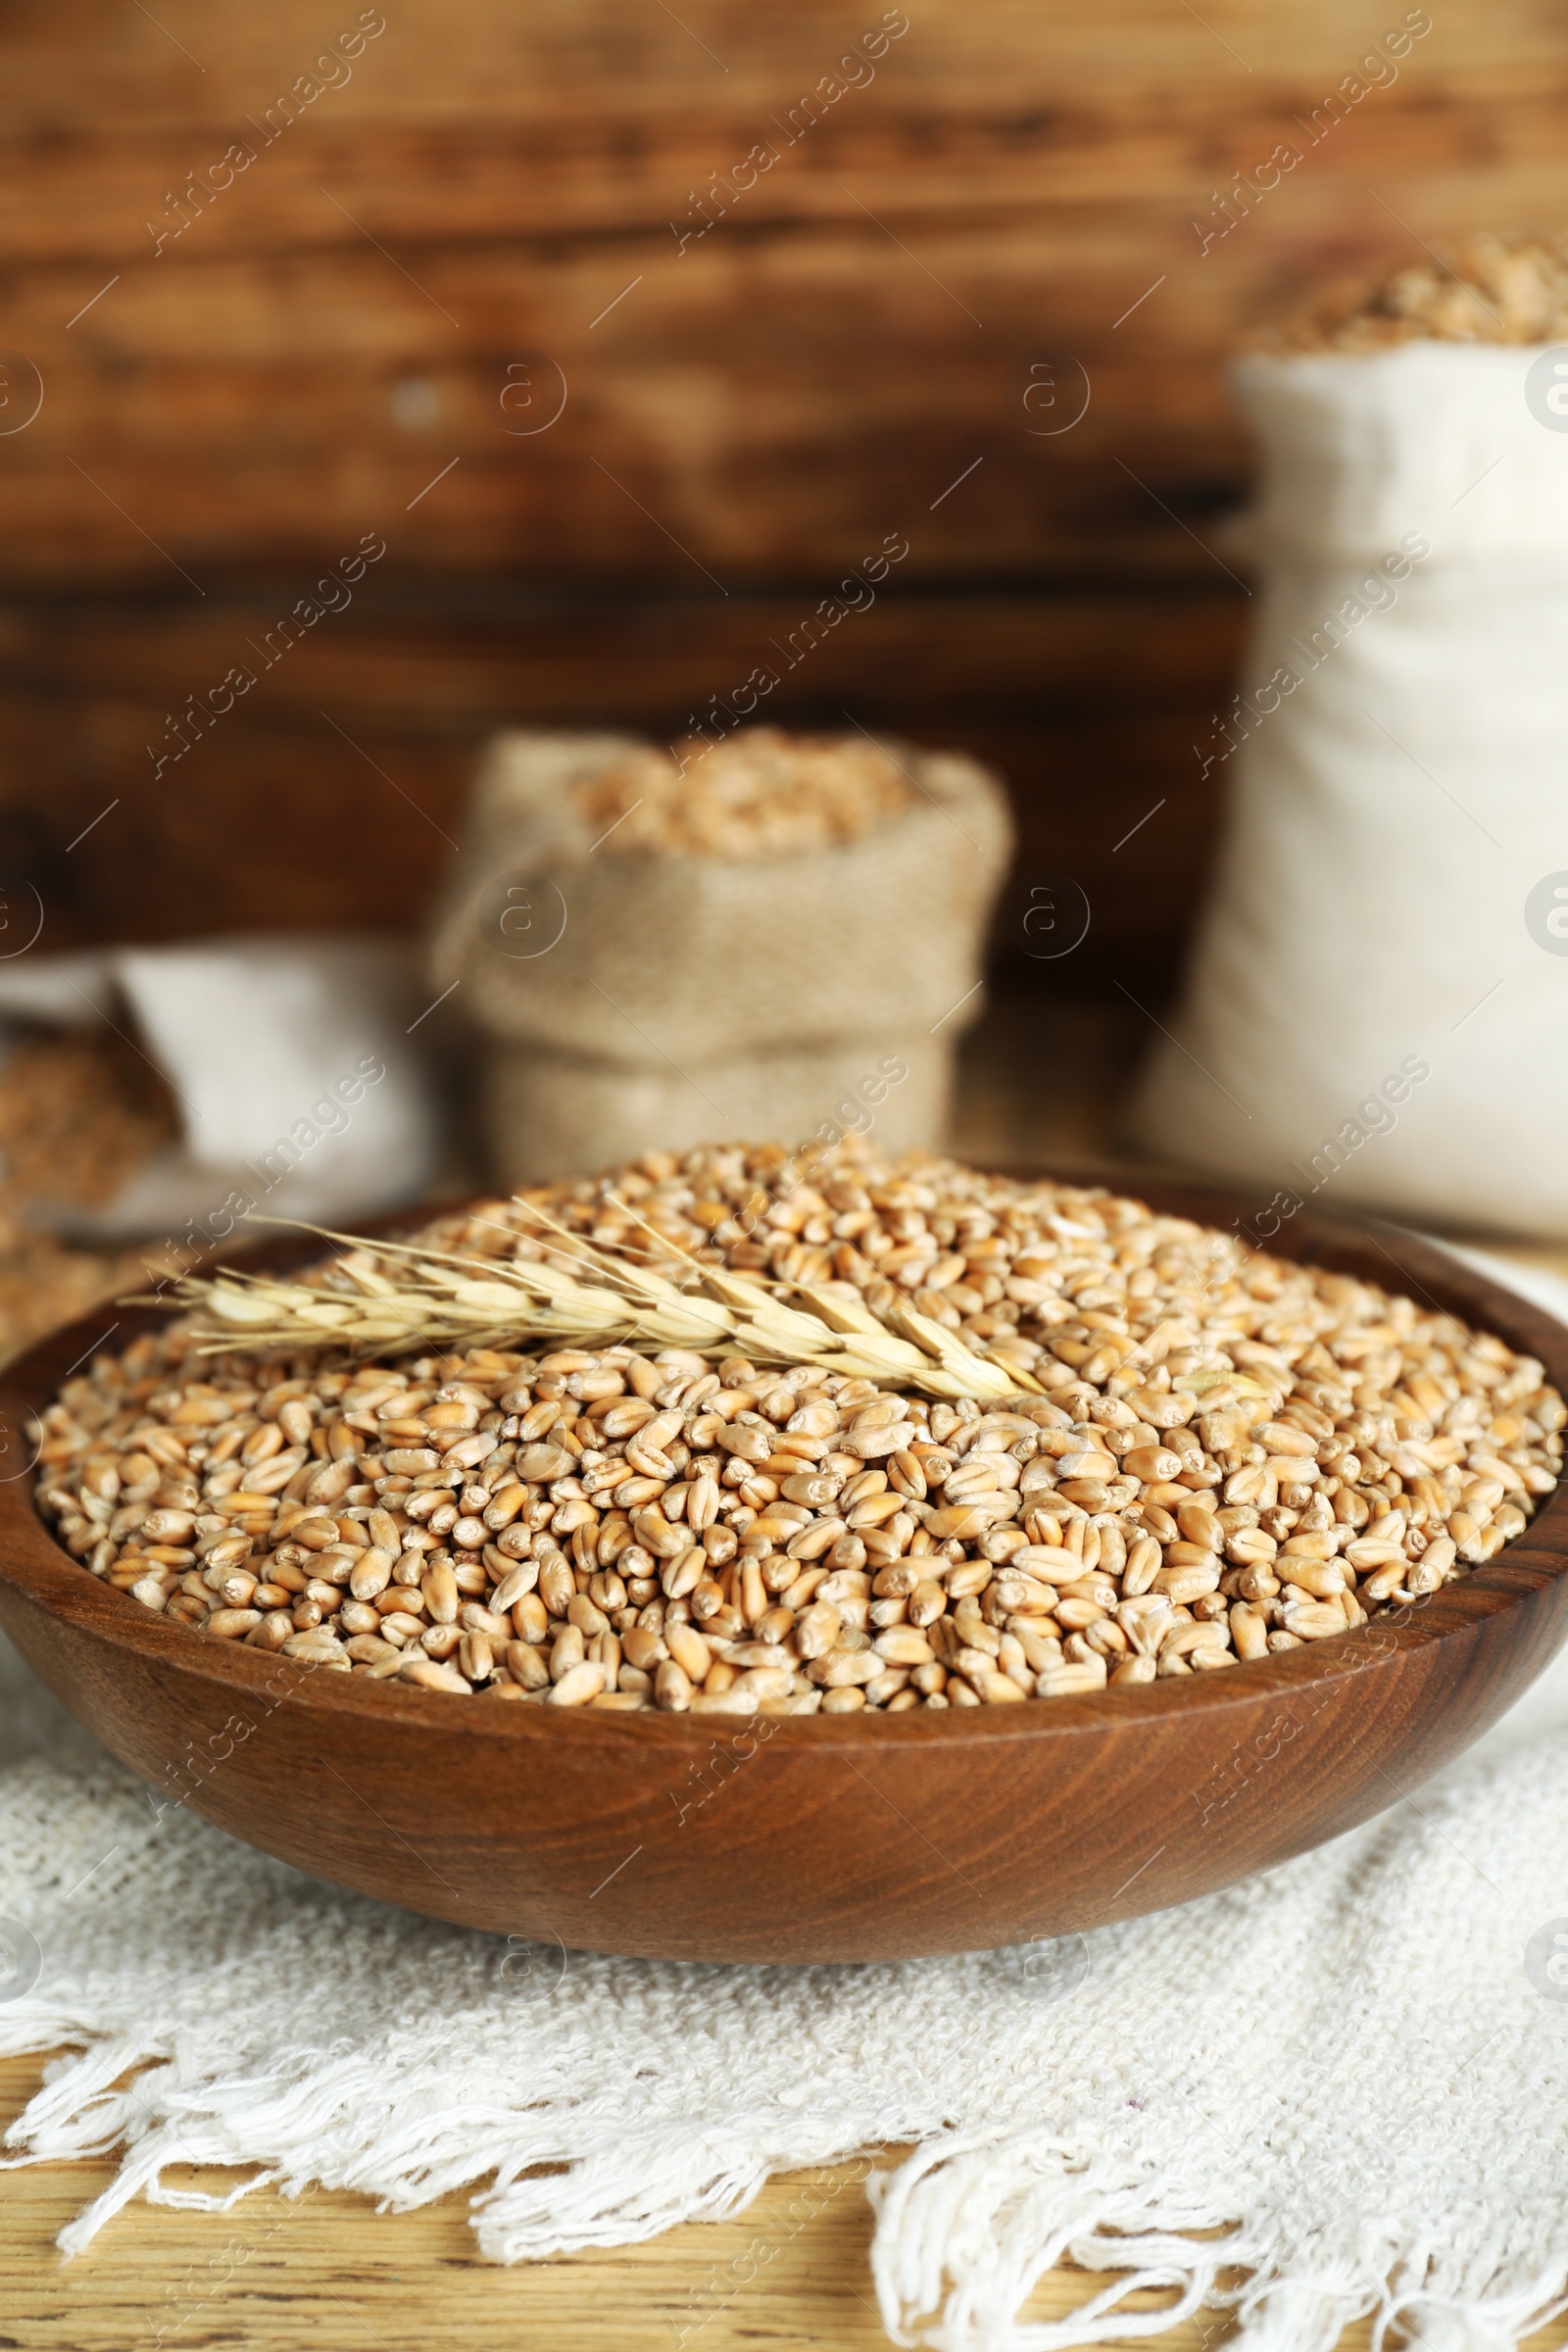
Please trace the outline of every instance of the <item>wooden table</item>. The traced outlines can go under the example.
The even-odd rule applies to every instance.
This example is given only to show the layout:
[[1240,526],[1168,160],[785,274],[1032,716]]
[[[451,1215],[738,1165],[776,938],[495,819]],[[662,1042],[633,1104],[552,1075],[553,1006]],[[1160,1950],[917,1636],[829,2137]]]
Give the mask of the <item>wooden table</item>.
[[[476,2260],[462,2195],[406,2215],[383,2215],[354,2194],[314,2190],[294,2202],[263,2190],[223,2216],[132,2205],[86,2253],[63,2265],[54,2235],[111,2178],[109,2163],[43,2165],[4,2176],[0,2191],[0,2346],[32,2352],[144,2352],[242,2346],[245,2352],[297,2352],[307,2339],[321,2352],[400,2352],[416,2343],[437,2352],[495,2352],[514,2343],[558,2352],[876,2352],[887,2346],[867,2270],[872,2219],[856,2165],[774,2179],[748,2211],[725,2223],[685,2225],[647,2244],[506,2269]],[[1046,2277],[1027,2307],[1030,2319],[1060,2318],[1107,2280],[1064,2264]],[[1154,2340],[1169,2352],[1204,2352],[1226,2332],[1222,2315],[1206,2314]],[[0,2062],[0,2113],[8,2123],[39,2077],[40,2060]],[[1528,2340],[1545,2352],[1568,2342],[1567,2318]],[[809,2182],[814,2217],[798,2228],[787,2210]],[[1366,2352],[1370,2333],[1364,2322],[1345,2331],[1340,2352]],[[1172,2297],[1152,2291],[1129,2298],[1132,2309],[1149,2310]],[[709,2288],[737,2276],[748,2279],[717,2304]],[[188,2175],[190,2184],[220,2185],[220,2176]]]
[[[859,2351],[887,2345],[868,2273],[871,2217],[858,2165],[774,2180],[748,2211],[724,2223],[685,2225],[647,2244],[505,2270],[477,2259],[462,2194],[407,2215],[380,2214],[357,2194],[314,2190],[294,2202],[264,2190],[224,2215],[133,2205],[111,2224],[90,2251],[65,2266],[53,2244],[57,2231],[109,2182],[114,2168],[107,2162],[45,2165],[0,2175],[0,2352],[132,2352],[240,2345],[247,2352],[297,2352],[306,2335],[323,2352],[397,2352],[426,2342],[437,2352],[479,2352],[514,2341],[562,2352]],[[1137,1017],[1118,1006],[1004,998],[967,1046],[956,1124],[960,1150],[980,1163],[1071,1165],[1134,1188],[1148,1165],[1118,1141],[1113,1107],[1144,1040]],[[1037,2320],[1064,2315],[1105,2281],[1063,2264],[1043,2280],[1028,2309]],[[44,2060],[0,2061],[0,2119],[9,2123],[38,2082]],[[1218,2314],[1201,2316],[1157,2340],[1171,2352],[1201,2352],[1225,2331]],[[1568,1248],[1490,1242],[1500,1255],[1568,1274]],[[1531,2340],[1544,2348],[1568,2344],[1568,2317]],[[812,2217],[799,2227],[788,2210],[810,2182]],[[1343,2345],[1364,2352],[1365,2325],[1348,2329]],[[1151,2293],[1133,2299],[1139,2309],[1172,2298]],[[191,2184],[219,2186],[221,2177],[189,2176]]]
[[[399,2352],[417,2342],[440,2352],[479,2352],[514,2342],[564,2352],[732,2352],[735,2347],[833,2346],[833,2352],[870,2352],[886,2345],[866,2264],[872,2220],[857,2166],[773,2180],[747,2212],[726,2223],[686,2225],[648,2244],[509,2269],[477,2261],[461,2195],[404,2216],[379,2215],[359,2195],[316,2190],[295,2202],[264,2190],[226,2215],[196,2215],[138,2204],[120,2217],[88,2252],[64,2265],[52,2241],[61,2227],[109,2181],[109,2164],[43,2165],[4,2176],[0,2191],[0,2343],[38,2352],[139,2352],[160,2342],[183,2352],[239,2344],[248,2352],[297,2352],[306,2337],[324,2352]],[[0,2099],[7,2122],[39,2077],[39,2060],[0,2062]],[[1042,2314],[1061,2312],[1090,2288],[1084,2274],[1054,2274],[1035,2302]],[[756,2276],[721,2309],[691,2300],[713,2281],[757,2263]],[[815,2217],[798,2230],[786,2210],[807,2180],[815,2184]],[[1168,2339],[1175,2352],[1197,2352],[1203,2334],[1190,2326]]]

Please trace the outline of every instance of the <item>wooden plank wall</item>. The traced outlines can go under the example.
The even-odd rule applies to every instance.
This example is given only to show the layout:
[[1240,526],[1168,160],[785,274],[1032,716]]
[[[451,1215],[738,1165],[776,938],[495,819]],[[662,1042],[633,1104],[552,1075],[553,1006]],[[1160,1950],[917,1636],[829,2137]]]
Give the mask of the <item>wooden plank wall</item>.
[[[845,620],[778,691],[773,711],[970,744],[1004,766],[1020,811],[1025,867],[1074,873],[1096,907],[1080,969],[1169,976],[1210,856],[1216,808],[1191,751],[1239,662],[1249,596],[1224,519],[1245,494],[1248,453],[1226,405],[1221,363],[1242,322],[1325,273],[1382,264],[1479,226],[1555,228],[1563,221],[1568,20],[1528,0],[1441,0],[1375,88],[1361,61],[1406,19],[1398,0],[1110,0],[1077,11],[1025,0],[794,0],[762,10],[732,0],[394,0],[361,11],[352,0],[165,0],[156,17],[117,0],[19,0],[0,31],[0,869],[32,878],[46,900],[46,941],[186,935],[223,922],[416,922],[457,815],[474,742],[495,722],[624,722],[667,731],[732,686],[888,533],[908,542],[873,608]],[[200,699],[366,534],[387,552],[177,762],[169,718]],[[1285,140],[1301,160],[1220,239],[1217,198]],[[1331,129],[1322,102],[1362,74]]]

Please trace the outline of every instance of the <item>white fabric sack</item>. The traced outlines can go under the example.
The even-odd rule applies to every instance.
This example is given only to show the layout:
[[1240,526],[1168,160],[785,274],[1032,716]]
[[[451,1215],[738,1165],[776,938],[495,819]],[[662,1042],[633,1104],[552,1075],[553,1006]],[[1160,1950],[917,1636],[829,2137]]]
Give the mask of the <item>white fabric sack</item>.
[[1544,400],[1540,351],[1416,342],[1373,357],[1329,355],[1243,362],[1235,385],[1262,445],[1261,498],[1251,528],[1261,582],[1244,691],[1194,754],[1231,780],[1228,832],[1183,1007],[1154,1056],[1134,1121],[1145,1144],[1214,1172],[1408,1213],[1524,1232],[1568,1231],[1568,437]]
[[[74,1733],[48,1700],[0,1703],[0,1751],[24,1752],[0,1774],[0,2053],[71,2047],[11,2131],[12,2163],[122,2151],[117,2180],[61,2236],[74,2254],[134,2195],[190,2208],[231,2206],[256,2184],[350,2186],[403,2210],[470,2184],[479,2250],[503,2262],[644,2239],[678,2222],[743,2209],[770,2174],[912,2142],[908,2158],[870,2175],[875,2288],[894,2339],[957,2352],[1042,2352],[1163,2331],[1204,2304],[1237,2307],[1247,2352],[1330,2352],[1346,2323],[1370,2313],[1438,2352],[1500,2352],[1561,2308],[1568,2277],[1568,1652],[1470,1756],[1362,1830],[1225,1893],[1081,1937],[924,1963],[757,1969],[597,1958],[425,1922],[332,1888],[254,1852],[153,1794]],[[696,2344],[794,2230],[752,2236],[744,2259],[695,2267],[686,2302],[666,2314],[677,2348]],[[1056,2325],[1018,2321],[1032,2282],[1064,2255],[1122,2279]],[[242,2168],[226,2200],[163,2180],[190,2163]],[[1120,2298],[1151,2285],[1180,2290],[1168,2309],[1128,2311]],[[1290,1722],[1253,1771],[1290,1772]],[[243,2205],[214,2232],[246,2238]]]
[[170,1083],[181,1123],[181,1139],[132,1174],[119,1194],[101,1208],[61,1210],[58,1220],[74,1238],[104,1240],[160,1236],[201,1250],[229,1237],[250,1210],[328,1222],[370,1213],[416,1198],[435,1167],[439,1130],[429,1080],[407,1030],[424,1002],[416,959],[391,941],[286,936],[231,938],[163,949],[126,948],[0,963],[0,1042],[24,1023],[95,1032],[107,1022],[132,1040]]

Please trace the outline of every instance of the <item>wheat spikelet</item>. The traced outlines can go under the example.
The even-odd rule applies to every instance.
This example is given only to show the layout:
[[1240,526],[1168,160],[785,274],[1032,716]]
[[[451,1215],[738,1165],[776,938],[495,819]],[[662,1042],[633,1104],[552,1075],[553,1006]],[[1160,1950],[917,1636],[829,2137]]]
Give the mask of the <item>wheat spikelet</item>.
[[176,1292],[180,1305],[197,1311],[203,1352],[275,1348],[337,1348],[364,1354],[430,1348],[503,1346],[546,1340],[562,1346],[681,1348],[715,1360],[737,1354],[760,1363],[803,1365],[940,1396],[993,1399],[1038,1387],[1020,1368],[979,1355],[942,1325],[902,1303],[877,1316],[851,1284],[797,1285],[769,1282],[685,1257],[680,1278],[568,1233],[530,1203],[531,1211],[553,1236],[551,1258],[496,1262],[303,1226],[345,1248],[314,1283],[235,1271],[183,1279]]

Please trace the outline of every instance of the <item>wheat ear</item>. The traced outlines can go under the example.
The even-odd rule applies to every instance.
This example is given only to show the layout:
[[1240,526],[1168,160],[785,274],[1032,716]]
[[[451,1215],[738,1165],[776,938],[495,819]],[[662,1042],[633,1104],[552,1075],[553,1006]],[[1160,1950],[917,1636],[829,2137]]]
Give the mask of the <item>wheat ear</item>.
[[1018,1367],[980,1355],[939,1323],[899,1301],[878,1315],[852,1286],[771,1283],[685,1256],[681,1280],[570,1233],[528,1204],[552,1235],[554,1259],[493,1261],[298,1225],[345,1248],[313,1284],[236,1270],[184,1278],[175,1290],[179,1304],[197,1312],[199,1341],[207,1353],[238,1348],[339,1348],[359,1354],[551,1341],[561,1346],[680,1348],[716,1360],[730,1354],[786,1366],[802,1364],[944,1397],[999,1398],[1039,1385]]

